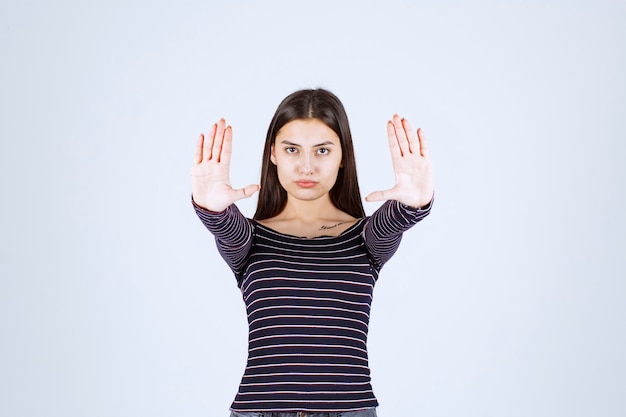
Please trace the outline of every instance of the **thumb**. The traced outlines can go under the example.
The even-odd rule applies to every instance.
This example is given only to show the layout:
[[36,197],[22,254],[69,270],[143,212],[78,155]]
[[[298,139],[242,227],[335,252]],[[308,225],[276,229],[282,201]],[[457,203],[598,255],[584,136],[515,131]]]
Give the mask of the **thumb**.
[[382,201],[386,199],[385,196],[386,192],[384,191],[376,191],[371,193],[365,197],[365,200],[369,202]]
[[260,186],[257,184],[252,184],[240,189],[236,190],[236,192],[235,201],[246,198],[250,197],[260,189]]

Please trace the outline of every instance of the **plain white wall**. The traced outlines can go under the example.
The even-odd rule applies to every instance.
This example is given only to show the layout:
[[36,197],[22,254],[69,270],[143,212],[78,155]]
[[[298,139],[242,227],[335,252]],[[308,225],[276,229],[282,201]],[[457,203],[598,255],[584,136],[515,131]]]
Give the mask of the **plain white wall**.
[[[376,289],[369,342],[374,388],[381,403],[380,416],[626,416],[626,307],[625,146],[626,110],[626,5],[617,1],[466,2],[380,1],[251,2],[67,1],[4,1],[0,6],[0,188],[0,416],[226,416],[245,365],[247,331],[243,304],[233,278],[190,206],[189,168],[197,135],[223,115],[234,127],[233,185],[240,186],[257,181],[265,130],[279,101],[295,89],[322,86],[334,91],[345,103],[353,130],[363,194],[392,185],[393,175],[386,145],[385,122],[396,111],[424,129],[435,163],[437,198],[432,215],[407,234],[398,253],[384,269]],[[240,203],[243,213],[252,216],[255,200]],[[370,214],[378,205],[365,205]]]

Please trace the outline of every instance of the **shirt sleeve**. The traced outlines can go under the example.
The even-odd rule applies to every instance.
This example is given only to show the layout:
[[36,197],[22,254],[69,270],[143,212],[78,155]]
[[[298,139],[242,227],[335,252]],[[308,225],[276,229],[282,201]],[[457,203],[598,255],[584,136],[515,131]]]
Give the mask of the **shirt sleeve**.
[[230,207],[221,212],[213,212],[205,209],[199,206],[192,201],[196,214],[207,229],[214,235],[218,251],[234,273],[239,281],[252,246],[253,238],[253,226],[250,220],[243,215],[233,203]]
[[397,201],[390,200],[386,202],[368,219],[363,231],[363,238],[370,258],[375,269],[379,271],[386,262],[391,258],[398,248],[402,237],[402,233],[410,228],[427,216],[430,212],[433,202],[432,200],[427,206],[418,209],[408,206],[402,204]]

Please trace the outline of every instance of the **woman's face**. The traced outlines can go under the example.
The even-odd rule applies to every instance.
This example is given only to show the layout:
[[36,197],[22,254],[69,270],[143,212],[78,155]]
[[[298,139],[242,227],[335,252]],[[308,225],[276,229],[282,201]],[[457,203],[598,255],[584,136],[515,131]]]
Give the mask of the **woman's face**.
[[316,200],[326,196],[335,184],[342,161],[342,152],[340,139],[334,131],[318,119],[296,119],[284,125],[277,133],[275,142],[271,150],[271,160],[277,167],[278,178],[281,185],[286,190],[289,197],[304,200]]

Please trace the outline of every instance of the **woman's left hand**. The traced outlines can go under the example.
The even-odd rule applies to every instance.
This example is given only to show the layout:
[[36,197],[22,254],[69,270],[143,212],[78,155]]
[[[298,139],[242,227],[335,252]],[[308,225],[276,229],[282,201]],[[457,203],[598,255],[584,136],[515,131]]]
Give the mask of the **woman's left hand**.
[[415,133],[406,119],[394,115],[391,121],[387,122],[387,130],[389,145],[396,182],[393,188],[383,191],[377,191],[370,194],[366,197],[366,201],[396,200],[403,204],[416,208],[420,208],[429,204],[433,197],[434,189],[434,175],[426,141],[420,128]]

